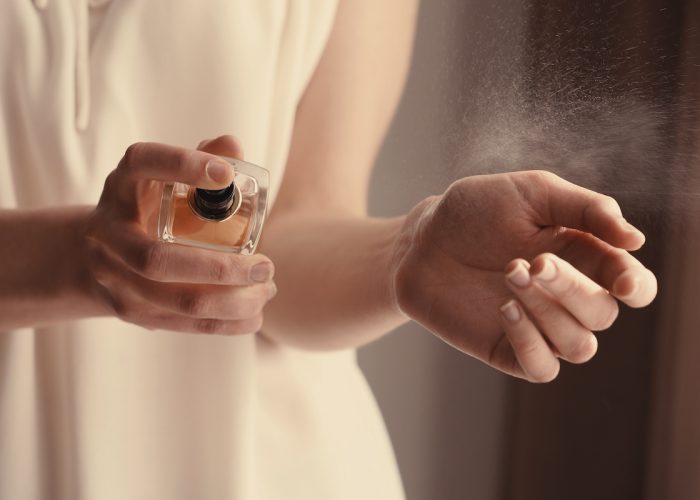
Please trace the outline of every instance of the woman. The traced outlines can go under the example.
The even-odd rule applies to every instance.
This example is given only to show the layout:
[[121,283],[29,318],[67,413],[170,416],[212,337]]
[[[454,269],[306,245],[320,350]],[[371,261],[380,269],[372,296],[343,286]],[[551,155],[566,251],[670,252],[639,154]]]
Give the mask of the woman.
[[[625,222],[615,201],[540,171],[462,179],[441,195],[425,199],[404,217],[376,220],[366,215],[367,185],[373,160],[399,100],[410,58],[416,6],[403,1],[276,1],[187,3],[179,2],[20,0],[6,4],[0,22],[3,106],[0,157],[0,355],[0,498],[162,498],[311,499],[402,498],[402,488],[381,418],[356,363],[353,350],[413,318],[457,348],[505,372],[537,382],[555,378],[561,359],[577,363],[589,360],[597,350],[593,331],[609,327],[617,315],[617,299],[635,307],[647,305],[656,293],[655,277],[627,252],[643,245],[644,235]],[[215,155],[243,157],[271,170],[273,205],[257,256],[246,257],[158,242],[148,224],[157,214],[163,181],[179,181],[209,189],[227,186],[235,173]],[[205,137],[217,137],[200,143],[198,152],[187,147]]]

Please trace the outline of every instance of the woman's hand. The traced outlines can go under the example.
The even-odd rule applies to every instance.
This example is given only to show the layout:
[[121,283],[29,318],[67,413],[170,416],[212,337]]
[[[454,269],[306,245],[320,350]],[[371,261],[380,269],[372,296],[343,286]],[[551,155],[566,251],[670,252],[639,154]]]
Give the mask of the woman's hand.
[[548,172],[531,171],[505,174],[469,177],[456,182],[441,196],[428,199],[414,209],[407,219],[397,248],[394,287],[398,306],[405,314],[422,324],[448,343],[504,372],[533,381],[544,382],[554,379],[559,371],[559,358],[575,363],[586,362],[596,353],[597,341],[592,332],[608,329],[618,315],[618,299],[633,307],[647,306],[656,295],[657,285],[653,274],[627,252],[644,244],[644,235],[625,221],[615,200],[574,185]]
[[140,143],[130,146],[116,169],[108,176],[99,204],[89,219],[87,233],[88,249],[88,264],[94,278],[97,295],[109,312],[126,321],[149,328],[191,332],[230,334],[254,333],[261,328],[263,307],[276,292],[271,261],[263,255],[243,256],[183,246],[157,241],[154,236],[162,192],[162,181],[177,181],[204,188],[217,189],[228,185],[233,179],[234,174],[232,165],[213,154],[221,154],[241,158],[241,148],[231,136],[224,136],[199,145],[208,153],[154,143]]

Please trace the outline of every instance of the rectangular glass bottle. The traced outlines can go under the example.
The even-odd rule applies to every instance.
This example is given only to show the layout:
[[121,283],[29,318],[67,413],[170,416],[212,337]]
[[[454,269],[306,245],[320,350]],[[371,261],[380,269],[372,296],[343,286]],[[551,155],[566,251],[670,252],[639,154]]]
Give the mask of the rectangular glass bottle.
[[167,183],[164,188],[158,223],[158,237],[164,241],[204,248],[248,255],[253,254],[258,242],[266,214],[269,182],[269,174],[266,169],[240,160],[223,157],[233,165],[235,172],[234,183],[222,190],[204,190],[181,183]]

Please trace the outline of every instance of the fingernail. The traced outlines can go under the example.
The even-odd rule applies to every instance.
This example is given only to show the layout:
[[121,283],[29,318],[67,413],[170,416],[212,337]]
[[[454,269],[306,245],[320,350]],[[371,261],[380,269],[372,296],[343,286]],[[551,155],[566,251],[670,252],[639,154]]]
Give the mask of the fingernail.
[[230,182],[232,170],[232,166],[226,161],[218,159],[211,159],[206,166],[206,172],[209,178],[215,182],[221,184]]
[[514,323],[520,320],[520,311],[516,305],[514,300],[512,300],[501,306],[500,310],[504,318],[510,322]]
[[274,270],[273,265],[270,263],[265,262],[253,266],[250,272],[250,277],[252,281],[259,282],[265,282],[272,278]]
[[555,278],[557,273],[555,263],[549,258],[544,258],[543,261],[542,267],[538,273],[534,276],[537,278],[544,281],[550,281]]
[[506,277],[511,283],[518,287],[523,288],[528,286],[530,282],[530,278],[529,274],[525,268],[522,263],[518,262],[515,267]]

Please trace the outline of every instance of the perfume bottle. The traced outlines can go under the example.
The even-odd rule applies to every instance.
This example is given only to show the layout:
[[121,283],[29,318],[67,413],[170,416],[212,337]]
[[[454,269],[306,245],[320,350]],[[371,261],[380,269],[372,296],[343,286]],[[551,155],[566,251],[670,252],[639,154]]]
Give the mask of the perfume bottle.
[[266,214],[267,194],[269,183],[269,174],[267,170],[256,165],[232,158],[222,157],[233,165],[235,173],[233,183],[225,188],[218,190],[207,190],[180,183],[167,183],[164,187],[158,222],[158,237],[164,241],[204,248],[248,255],[253,254],[258,242]]

